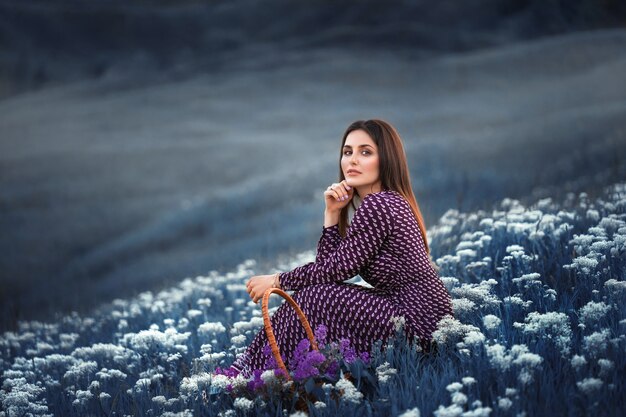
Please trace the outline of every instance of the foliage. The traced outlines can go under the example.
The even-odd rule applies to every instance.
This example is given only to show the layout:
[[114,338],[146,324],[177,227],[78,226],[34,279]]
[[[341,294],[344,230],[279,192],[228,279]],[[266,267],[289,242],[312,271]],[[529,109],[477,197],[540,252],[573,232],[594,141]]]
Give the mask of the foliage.
[[[91,415],[211,416],[308,414],[312,415],[497,416],[546,416],[619,415],[624,407],[626,358],[626,184],[615,184],[593,202],[583,192],[558,204],[546,198],[527,208],[508,198],[490,213],[448,211],[430,232],[432,254],[440,268],[440,276],[454,299],[455,318],[443,318],[433,336],[433,350],[427,353],[406,342],[401,325],[393,338],[373,344],[369,357],[354,353],[345,341],[324,341],[320,354],[312,353],[304,340],[288,365],[293,381],[288,383],[275,369],[259,370],[249,379],[219,374],[243,350],[262,326],[259,306],[249,301],[244,282],[253,272],[254,261],[246,261],[235,272],[188,278],[177,287],[156,294],[144,293],[134,299],[118,300],[87,317],[71,315],[51,323],[21,322],[18,331],[5,333],[0,337],[1,416],[42,415],[84,416]],[[307,253],[278,269],[283,270],[313,259],[313,253]],[[317,328],[316,337],[322,341],[323,328]]]

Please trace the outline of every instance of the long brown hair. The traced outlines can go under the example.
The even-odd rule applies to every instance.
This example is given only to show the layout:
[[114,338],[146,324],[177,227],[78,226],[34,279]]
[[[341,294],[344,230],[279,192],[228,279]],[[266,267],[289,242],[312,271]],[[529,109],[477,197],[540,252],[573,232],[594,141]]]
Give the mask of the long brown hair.
[[[411,182],[405,150],[400,136],[394,127],[387,122],[377,119],[370,120],[359,120],[352,123],[346,130],[343,136],[340,149],[339,166],[339,182],[343,181],[345,177],[341,165],[341,159],[343,155],[343,147],[347,137],[350,132],[361,129],[367,133],[377,145],[379,156],[379,174],[382,190],[394,190],[401,194],[409,204],[418,224],[430,262],[435,270],[439,269],[430,256],[430,251],[426,235],[426,230],[423,218],[412,189]],[[356,211],[353,199],[350,203],[341,209],[339,219],[339,231],[342,236],[346,236],[348,225],[348,213],[350,205]]]

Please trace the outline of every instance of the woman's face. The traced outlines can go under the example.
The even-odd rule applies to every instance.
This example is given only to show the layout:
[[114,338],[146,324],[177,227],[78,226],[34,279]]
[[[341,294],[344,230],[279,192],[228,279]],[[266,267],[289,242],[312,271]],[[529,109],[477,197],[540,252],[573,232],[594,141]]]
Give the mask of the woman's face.
[[[379,186],[379,161],[378,148],[372,138],[362,129],[351,131],[346,138],[342,152],[341,164],[342,170],[348,185],[361,190],[367,190],[366,193],[370,192],[370,187],[376,192]],[[360,197],[365,193],[359,192]],[[348,172],[354,170],[357,172]]]

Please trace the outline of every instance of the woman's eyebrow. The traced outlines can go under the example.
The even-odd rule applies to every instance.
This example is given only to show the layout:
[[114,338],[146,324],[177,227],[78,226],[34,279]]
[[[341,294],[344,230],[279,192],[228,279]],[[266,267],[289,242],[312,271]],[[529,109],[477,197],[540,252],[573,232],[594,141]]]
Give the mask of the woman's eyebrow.
[[[363,145],[358,145],[359,148],[367,147],[371,147],[371,145],[367,144],[361,144]],[[353,148],[349,145],[344,145],[344,148]]]

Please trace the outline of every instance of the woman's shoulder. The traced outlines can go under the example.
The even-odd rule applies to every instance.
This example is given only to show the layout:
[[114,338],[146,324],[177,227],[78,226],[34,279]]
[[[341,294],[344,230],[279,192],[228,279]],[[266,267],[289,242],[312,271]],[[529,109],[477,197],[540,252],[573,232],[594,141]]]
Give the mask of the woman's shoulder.
[[401,203],[405,201],[404,197],[398,191],[392,190],[382,190],[377,192],[366,195],[362,202],[365,202],[369,200],[373,201],[377,203],[383,202],[389,204],[394,204]]
[[388,212],[391,216],[395,213],[396,209],[402,205],[407,203],[403,196],[398,191],[392,190],[382,190],[380,191],[366,195],[359,205],[359,209],[363,208],[363,211]]

